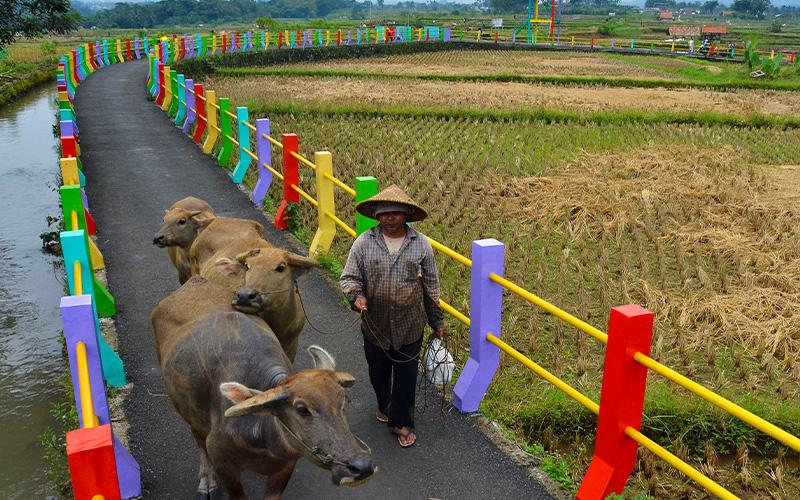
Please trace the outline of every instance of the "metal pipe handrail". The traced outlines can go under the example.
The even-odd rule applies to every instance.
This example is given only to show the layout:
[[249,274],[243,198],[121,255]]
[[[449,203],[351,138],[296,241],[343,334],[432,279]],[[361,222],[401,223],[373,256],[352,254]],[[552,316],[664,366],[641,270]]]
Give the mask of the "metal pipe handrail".
[[82,415],[82,428],[91,428],[96,427],[97,421],[92,400],[91,385],[89,374],[86,346],[84,342],[80,341],[76,343],[76,359]]

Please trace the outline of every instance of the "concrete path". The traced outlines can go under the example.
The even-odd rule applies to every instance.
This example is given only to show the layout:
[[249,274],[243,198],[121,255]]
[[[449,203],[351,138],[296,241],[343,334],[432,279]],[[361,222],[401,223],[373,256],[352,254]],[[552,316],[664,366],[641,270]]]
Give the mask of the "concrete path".
[[[156,303],[179,286],[165,251],[150,244],[167,206],[190,194],[209,201],[220,215],[257,219],[269,229],[269,239],[274,245],[290,248],[284,236],[275,230],[221,169],[163,115],[145,96],[146,65],[143,61],[104,68],[80,86],[75,103],[81,135],[82,156],[87,175],[89,203],[98,225],[99,245],[106,260],[110,288],[118,303],[117,325],[121,352],[133,390],[124,410],[130,422],[130,449],[141,465],[146,498],[195,498],[198,451],[186,425],[178,416],[165,394],[155,353],[149,315]],[[340,332],[334,336],[322,336],[307,327],[302,336],[298,368],[310,367],[304,348],[313,342],[322,345],[336,357],[340,369],[353,373],[359,382],[349,392],[348,417],[352,430],[371,446],[379,472],[370,482],[358,488],[337,488],[332,484],[329,473],[301,460],[286,490],[286,498],[402,498],[479,499],[550,498],[543,488],[497,449],[467,417],[454,412],[442,416],[438,396],[429,393],[427,411],[417,419],[418,445],[402,450],[394,438],[371,416],[376,402],[367,378],[360,334],[353,314],[343,306],[340,292],[315,271],[301,280],[300,287],[312,321],[324,330]],[[261,498],[264,480],[253,473],[246,480],[249,496]]]

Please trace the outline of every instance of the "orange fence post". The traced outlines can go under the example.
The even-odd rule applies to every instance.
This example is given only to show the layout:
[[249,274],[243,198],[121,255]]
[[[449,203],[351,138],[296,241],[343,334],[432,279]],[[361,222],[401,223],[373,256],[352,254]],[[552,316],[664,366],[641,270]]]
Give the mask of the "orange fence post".
[[281,140],[283,147],[283,186],[284,198],[275,217],[275,227],[280,230],[288,229],[289,204],[299,204],[299,194],[290,186],[295,185],[299,185],[299,161],[291,153],[298,153],[298,138],[296,134],[283,134]]
[[577,500],[602,500],[612,493],[620,494],[635,465],[638,446],[637,442],[627,437],[624,430],[629,426],[640,431],[646,384],[647,368],[634,361],[634,356],[638,351],[649,356],[652,337],[654,317],[653,313],[637,305],[626,305],[613,308],[610,313],[608,336],[604,366],[595,448],[593,459],[576,496]]

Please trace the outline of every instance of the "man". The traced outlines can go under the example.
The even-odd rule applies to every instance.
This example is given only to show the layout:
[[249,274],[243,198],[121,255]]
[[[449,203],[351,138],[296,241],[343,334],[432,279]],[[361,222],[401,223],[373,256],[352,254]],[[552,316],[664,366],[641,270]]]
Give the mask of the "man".
[[440,284],[432,247],[425,237],[405,223],[424,219],[428,214],[395,184],[359,204],[355,208],[361,214],[378,220],[379,225],[360,235],[351,248],[340,282],[341,288],[355,310],[361,312],[365,354],[368,364],[370,381],[376,394],[378,407],[374,415],[379,422],[386,422],[402,447],[412,446],[417,438],[413,431],[416,381],[424,326],[428,323],[436,337],[442,338],[446,332],[439,303]]

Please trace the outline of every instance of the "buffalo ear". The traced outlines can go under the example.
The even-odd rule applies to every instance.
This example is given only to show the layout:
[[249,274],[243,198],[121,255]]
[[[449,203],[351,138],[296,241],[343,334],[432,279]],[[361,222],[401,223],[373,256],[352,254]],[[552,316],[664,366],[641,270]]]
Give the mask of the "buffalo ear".
[[255,248],[245,252],[238,254],[235,258],[239,263],[244,264],[248,258],[255,256],[259,254],[262,248]]
[[236,404],[240,403],[256,395],[261,393],[261,391],[249,388],[237,382],[228,382],[220,384],[220,393],[233,403]]
[[292,269],[293,275],[296,278],[301,276],[308,272],[312,268],[319,267],[319,263],[316,259],[304,257],[291,252],[286,252],[286,261]]
[[216,217],[204,211],[194,211],[189,214],[189,217],[202,225],[207,225],[211,223]]
[[329,353],[319,346],[315,345],[310,345],[307,350],[311,356],[316,369],[331,370],[335,370],[336,364],[334,358]]
[[246,415],[259,412],[275,410],[285,403],[288,399],[289,395],[281,386],[259,393],[254,396],[249,398],[230,407],[225,412],[225,417],[234,417]]
[[356,380],[352,374],[346,372],[338,371],[334,373],[338,382],[341,386],[347,388],[351,387],[355,384]]
[[239,261],[223,257],[215,261],[215,267],[218,272],[226,276],[234,276],[239,274],[243,269],[243,265]]

